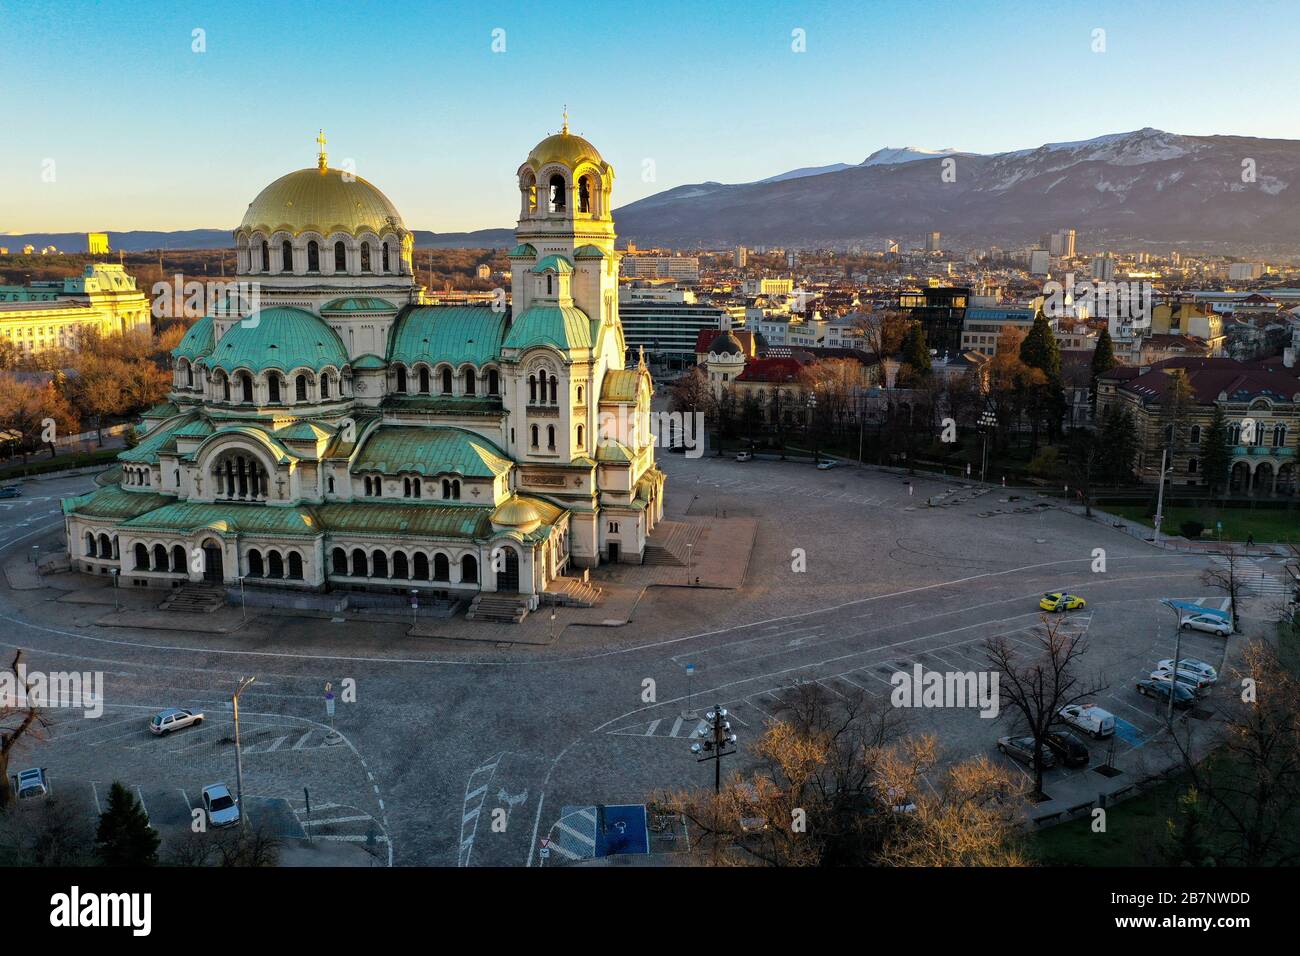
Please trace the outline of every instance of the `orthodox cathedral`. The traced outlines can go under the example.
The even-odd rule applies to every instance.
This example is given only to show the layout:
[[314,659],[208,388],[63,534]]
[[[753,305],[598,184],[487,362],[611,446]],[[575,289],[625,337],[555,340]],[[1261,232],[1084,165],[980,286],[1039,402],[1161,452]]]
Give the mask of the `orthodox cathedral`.
[[136,443],[90,494],[63,501],[72,566],[94,574],[120,573],[122,586],[174,587],[189,581],[266,584],[304,590],[422,591],[453,598],[503,591],[535,607],[543,590],[566,570],[613,562],[641,562],[647,536],[662,517],[665,476],[656,466],[650,424],[651,379],[643,360],[627,369],[617,294],[619,267],[611,208],[613,169],[587,140],[568,131],[541,140],[517,171],[520,203],[509,306],[453,307],[427,305],[413,273],[413,237],[388,197],[366,180],[328,165],[322,136],[318,164],[280,177],[254,198],[235,233],[240,289],[256,289],[256,310],[238,292],[193,325],[174,352],[174,385],[168,401],[144,414]]

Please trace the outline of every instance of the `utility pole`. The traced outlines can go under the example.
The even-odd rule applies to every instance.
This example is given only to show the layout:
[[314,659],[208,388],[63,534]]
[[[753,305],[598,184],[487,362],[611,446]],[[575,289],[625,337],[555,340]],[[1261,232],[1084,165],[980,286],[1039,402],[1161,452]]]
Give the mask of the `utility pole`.
[[1173,669],[1170,681],[1171,685],[1169,695],[1166,718],[1167,726],[1172,730],[1174,697],[1177,685],[1177,680],[1181,650],[1182,617],[1180,609],[1167,599],[1161,602],[1175,613],[1176,625],[1176,636],[1175,651],[1173,661]]
[[243,691],[255,681],[255,677],[242,678],[237,689],[232,697],[233,714],[237,769],[237,802],[239,806],[241,828],[246,828],[247,820],[242,799],[243,774],[242,769],[242,756],[240,744],[239,715],[239,698]]
[[1162,450],[1162,456],[1158,492],[1157,511],[1154,520],[1154,528],[1153,543],[1159,545],[1160,532],[1163,513],[1163,496],[1165,484],[1166,463],[1168,452],[1168,448]]
[[700,728],[699,734],[703,741],[692,744],[691,751],[697,755],[697,763],[711,760],[715,762],[715,794],[720,794],[721,774],[721,758],[736,753],[737,735],[732,732],[727,710],[715,705],[704,717],[709,726]]

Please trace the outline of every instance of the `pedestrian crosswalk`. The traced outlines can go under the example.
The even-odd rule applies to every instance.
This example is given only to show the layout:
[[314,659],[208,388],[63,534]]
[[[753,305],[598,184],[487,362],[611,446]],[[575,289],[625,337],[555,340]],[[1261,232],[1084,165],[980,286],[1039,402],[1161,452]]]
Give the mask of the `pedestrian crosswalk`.
[[664,717],[625,726],[609,731],[613,735],[686,739],[699,738],[699,731],[706,728],[707,724],[701,716],[688,716],[680,714],[672,717]]
[[[1255,559],[1236,559],[1235,576],[1240,587],[1257,595],[1271,595],[1292,596],[1295,588],[1281,576],[1265,569],[1269,566]],[[1212,557],[1213,563],[1225,572],[1229,569],[1229,558],[1220,555]]]
[[549,832],[545,848],[562,858],[572,861],[594,858],[596,849],[597,810],[595,806],[576,807],[564,806],[560,818],[553,824]]
[[301,799],[289,800],[295,817],[305,835],[313,841],[322,841],[354,843],[374,848],[387,844],[389,840],[380,822],[372,815],[354,806],[332,802],[312,803],[309,812],[305,801]]

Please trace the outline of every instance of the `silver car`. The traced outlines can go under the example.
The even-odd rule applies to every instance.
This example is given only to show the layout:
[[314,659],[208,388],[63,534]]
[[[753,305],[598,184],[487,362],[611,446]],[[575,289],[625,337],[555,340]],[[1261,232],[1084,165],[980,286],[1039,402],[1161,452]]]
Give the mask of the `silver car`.
[[1175,674],[1172,670],[1157,669],[1150,673],[1150,679],[1154,681],[1174,681],[1194,692],[1198,693],[1210,684],[1200,675],[1181,669]]
[[202,792],[203,806],[211,826],[216,827],[232,826],[240,822],[240,809],[229,789],[223,782],[205,787]]
[[1225,619],[1215,615],[1203,614],[1184,616],[1180,622],[1180,627],[1186,629],[1192,629],[1214,634],[1226,638],[1232,632],[1232,625]]
[[150,731],[156,735],[164,735],[188,726],[201,724],[204,719],[204,713],[197,711],[175,708],[168,708],[154,715],[151,719],[149,725]]
[[[997,746],[1000,752],[1032,767],[1034,760],[1035,744],[1032,736],[1006,736],[999,738]],[[1041,752],[1042,765],[1044,769],[1049,769],[1055,766],[1057,760],[1051,750],[1043,746]]]
[[[1201,660],[1194,658],[1183,658],[1177,661],[1177,670],[1181,673],[1192,673],[1198,675],[1206,684],[1211,684],[1217,681],[1218,673],[1215,667]],[[1156,670],[1173,672],[1175,663],[1173,659],[1164,659],[1157,662]]]

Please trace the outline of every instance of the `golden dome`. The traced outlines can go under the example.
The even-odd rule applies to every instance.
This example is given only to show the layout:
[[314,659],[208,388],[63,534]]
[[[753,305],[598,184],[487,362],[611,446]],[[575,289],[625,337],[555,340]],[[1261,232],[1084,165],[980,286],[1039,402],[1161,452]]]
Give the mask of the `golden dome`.
[[541,523],[541,515],[530,503],[516,496],[505,502],[495,510],[491,517],[492,524],[496,526],[512,528],[526,534],[536,529]]
[[239,230],[252,233],[259,230],[268,234],[278,231],[286,231],[296,235],[310,230],[325,235],[340,232],[355,236],[367,230],[381,236],[387,231],[405,232],[405,228],[397,209],[378,188],[358,176],[334,168],[308,168],[287,174],[264,188],[249,206]]
[[588,161],[600,167],[605,167],[604,160],[594,146],[583,137],[568,132],[567,122],[565,128],[559,133],[549,136],[540,142],[530,153],[526,161],[535,171],[549,164],[556,163],[572,170],[582,163]]

